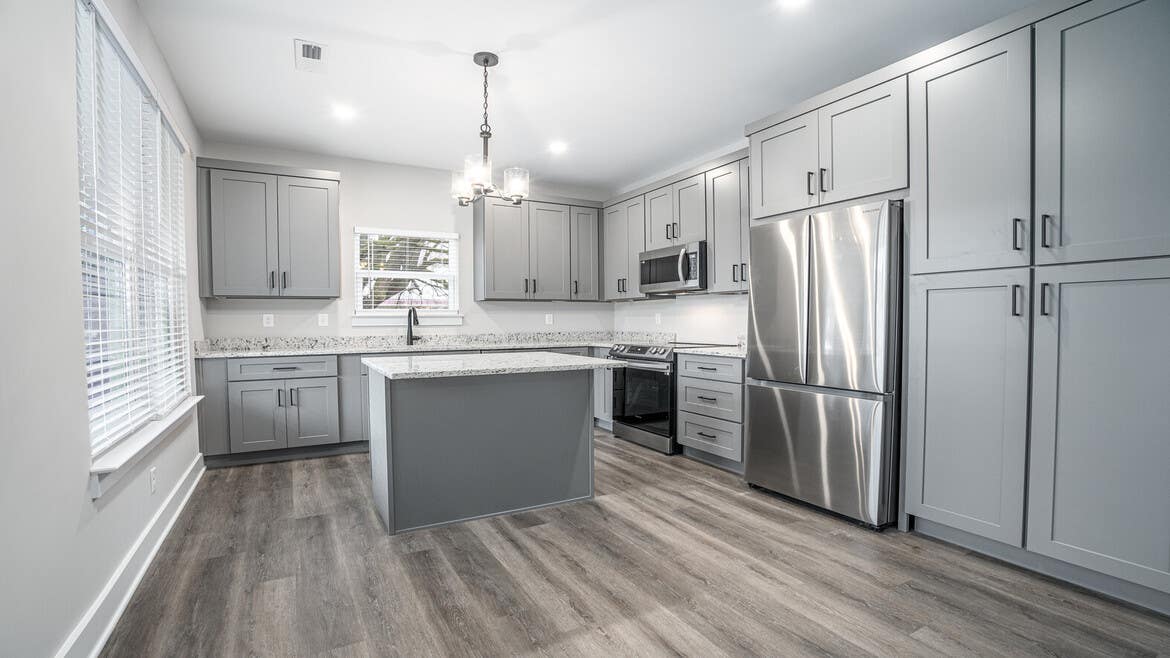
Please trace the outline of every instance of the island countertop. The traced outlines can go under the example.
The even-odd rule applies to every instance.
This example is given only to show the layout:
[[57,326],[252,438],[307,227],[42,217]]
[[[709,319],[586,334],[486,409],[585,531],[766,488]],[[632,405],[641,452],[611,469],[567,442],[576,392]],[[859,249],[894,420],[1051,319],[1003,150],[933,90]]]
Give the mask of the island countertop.
[[466,354],[451,355],[437,354],[412,356],[366,357],[361,362],[371,370],[391,380],[415,379],[548,372],[618,368],[627,365],[622,360],[604,359],[548,352],[514,352],[508,353]]

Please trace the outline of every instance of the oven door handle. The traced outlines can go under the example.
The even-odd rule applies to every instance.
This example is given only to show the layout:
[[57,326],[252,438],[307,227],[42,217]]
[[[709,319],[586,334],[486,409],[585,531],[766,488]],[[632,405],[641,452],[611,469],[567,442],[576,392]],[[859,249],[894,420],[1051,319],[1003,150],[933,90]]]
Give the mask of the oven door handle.
[[672,373],[672,368],[671,364],[662,364],[646,362],[639,362],[630,360],[626,360],[626,368],[631,369],[653,371],[668,374]]

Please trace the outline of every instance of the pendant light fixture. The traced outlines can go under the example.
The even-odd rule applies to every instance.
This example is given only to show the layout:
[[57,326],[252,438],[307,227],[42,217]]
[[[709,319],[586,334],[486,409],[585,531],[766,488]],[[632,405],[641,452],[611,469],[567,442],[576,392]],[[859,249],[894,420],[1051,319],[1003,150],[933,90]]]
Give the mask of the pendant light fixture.
[[492,135],[491,128],[488,121],[488,69],[497,65],[500,60],[496,54],[489,52],[478,52],[472,57],[475,64],[483,68],[483,122],[480,127],[480,136],[482,140],[482,153],[465,156],[463,170],[452,172],[451,196],[458,201],[460,206],[465,206],[487,195],[496,194],[511,201],[515,205],[520,205],[521,201],[529,196],[529,171],[523,168],[513,167],[505,169],[502,188],[497,188],[493,182],[492,164],[489,152],[489,141]]

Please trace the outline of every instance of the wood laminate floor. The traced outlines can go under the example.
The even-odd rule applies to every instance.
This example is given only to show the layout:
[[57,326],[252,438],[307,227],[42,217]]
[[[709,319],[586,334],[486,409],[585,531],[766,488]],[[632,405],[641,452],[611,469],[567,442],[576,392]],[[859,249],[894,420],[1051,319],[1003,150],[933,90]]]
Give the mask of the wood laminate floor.
[[1170,653],[1170,621],[923,537],[893,532],[879,534],[751,489],[733,476],[679,457],[668,458],[598,433],[595,501],[387,537],[371,503],[368,455],[354,455],[207,471],[105,646],[106,656],[687,655],[883,655],[1154,655]]

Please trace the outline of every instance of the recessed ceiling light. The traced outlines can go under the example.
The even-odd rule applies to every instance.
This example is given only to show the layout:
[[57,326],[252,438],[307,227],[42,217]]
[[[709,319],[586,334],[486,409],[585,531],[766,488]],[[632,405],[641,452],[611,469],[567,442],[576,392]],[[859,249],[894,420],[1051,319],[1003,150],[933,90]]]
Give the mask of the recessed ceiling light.
[[356,109],[349,105],[336,103],[332,107],[332,113],[334,118],[340,121],[349,121],[354,119],[357,115]]
[[808,6],[810,0],[777,0],[780,9],[786,12],[794,12],[803,9]]
[[567,151],[568,147],[567,143],[563,141],[557,140],[550,142],[548,148],[549,152],[557,155],[565,153]]

